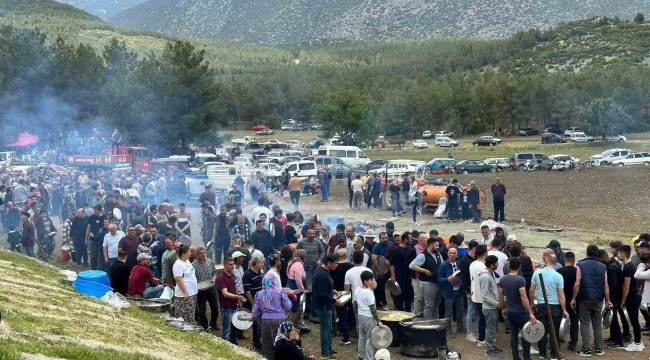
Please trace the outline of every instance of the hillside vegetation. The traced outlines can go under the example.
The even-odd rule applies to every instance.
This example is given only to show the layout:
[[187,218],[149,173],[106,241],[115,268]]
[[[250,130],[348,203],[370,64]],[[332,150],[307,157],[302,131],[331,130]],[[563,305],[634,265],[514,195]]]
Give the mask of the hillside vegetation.
[[[43,97],[54,98],[73,111],[58,116],[61,132],[90,120],[125,128],[126,135],[146,141],[179,143],[178,130],[185,143],[198,135],[208,139],[222,126],[248,126],[259,123],[277,126],[284,119],[313,120],[317,109],[343,92],[359,99],[367,111],[356,120],[374,124],[363,135],[418,133],[424,129],[436,130],[444,128],[463,134],[475,134],[500,128],[514,129],[530,125],[540,128],[552,125],[561,127],[582,125],[583,110],[594,100],[611,97],[625,112],[623,128],[627,131],[640,131],[650,128],[650,71],[646,65],[650,51],[649,26],[641,20],[634,22],[604,17],[571,22],[544,31],[533,29],[518,33],[507,39],[449,38],[398,40],[366,44],[359,42],[322,46],[286,46],[278,47],[187,41],[140,30],[117,27],[88,16],[75,18],[77,9],[68,16],[50,16],[41,5],[50,0],[25,0],[34,9],[28,14],[1,5],[0,56],[0,115],[11,125],[10,132],[21,130],[38,131],[38,123],[10,121],[15,118],[41,118]],[[195,78],[173,79],[183,67],[197,68],[205,83],[197,88]],[[179,95],[190,108],[172,106]],[[346,104],[330,104],[343,110]],[[169,127],[169,123],[184,125],[179,128]]]
[[155,314],[141,310],[136,305],[119,311],[93,298],[80,295],[71,287],[59,283],[58,269],[31,258],[0,249],[0,271],[3,275],[3,280],[0,284],[0,308],[2,315],[0,326],[0,359],[7,360],[22,359],[21,353],[36,354],[73,360],[96,360],[115,359],[122,360],[195,359],[199,358],[248,360],[258,358],[242,349],[234,347],[217,337],[181,332],[165,324],[163,320]]
[[157,31],[170,35],[196,39],[242,43],[269,44],[311,44],[347,41],[362,41],[367,42],[428,37],[447,37],[451,36],[468,37],[505,37],[530,28],[546,29],[558,23],[603,15],[631,18],[639,11],[650,12],[650,3],[642,0],[574,0],[570,1],[546,0],[496,0],[484,1],[468,0],[446,1],[418,0],[236,0],[205,1],[200,0],[150,0],[140,5],[129,9],[108,20],[118,24]]

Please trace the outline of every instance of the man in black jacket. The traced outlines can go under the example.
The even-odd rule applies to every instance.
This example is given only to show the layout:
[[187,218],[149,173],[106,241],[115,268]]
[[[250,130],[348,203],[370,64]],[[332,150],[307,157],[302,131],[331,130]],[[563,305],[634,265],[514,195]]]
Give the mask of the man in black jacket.
[[314,270],[312,288],[312,305],[319,314],[320,326],[320,331],[321,353],[322,357],[334,357],[338,353],[332,349],[331,342],[332,320],[332,308],[335,302],[335,296],[339,295],[333,288],[333,281],[329,273],[335,270],[338,265],[338,256],[335,254],[330,254],[323,259],[323,264],[319,266]]
[[[610,299],[613,304],[613,315],[612,322],[610,326],[610,338],[604,341],[609,348],[625,348],[624,334],[628,343],[630,340],[630,332],[629,325],[626,320],[621,307],[622,292],[623,286],[623,279],[622,268],[617,258],[618,248],[623,245],[621,241],[612,241],[610,244],[611,256],[608,261],[607,266],[607,286],[609,287]],[[623,327],[623,333],[621,333],[621,327],[618,320],[619,314]]]
[[85,240],[88,223],[88,218],[85,214],[85,209],[80,208],[76,211],[76,215],[73,219],[70,227],[70,231],[69,235],[73,242],[76,255],[76,261],[77,265],[87,267],[88,265],[88,252]]
[[256,220],[256,230],[250,234],[250,238],[254,245],[255,249],[260,251],[264,255],[265,259],[273,253],[273,238],[270,232],[264,228],[265,223],[264,220]]

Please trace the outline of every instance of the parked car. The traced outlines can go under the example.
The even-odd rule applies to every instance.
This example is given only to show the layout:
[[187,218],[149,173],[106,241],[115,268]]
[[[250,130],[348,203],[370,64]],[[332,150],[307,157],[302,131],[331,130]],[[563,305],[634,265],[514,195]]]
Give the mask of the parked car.
[[539,133],[539,131],[538,130],[533,128],[528,127],[526,128],[520,128],[518,132],[520,136],[529,136],[538,135]]
[[562,154],[556,154],[554,155],[550,155],[547,160],[543,161],[541,164],[541,169],[548,169],[548,166],[551,166],[551,170],[558,170],[560,171],[574,168],[579,163],[579,159],[568,155]]
[[427,142],[424,140],[420,139],[418,140],[414,140],[413,143],[413,147],[420,149],[423,148],[427,148],[428,146]]
[[492,166],[495,171],[503,171],[509,168],[510,166],[510,160],[507,158],[489,158],[484,160],[484,163],[488,165]]
[[292,124],[286,129],[289,131],[303,131],[303,125],[299,124]]
[[569,136],[573,133],[578,132],[583,132],[581,128],[577,127],[569,127],[566,131],[565,129],[564,135]]
[[366,172],[371,172],[380,168],[386,164],[388,162],[385,160],[373,160],[364,165],[359,168],[360,169]]
[[587,136],[585,133],[581,132],[574,132],[570,134],[570,138],[572,142],[593,142],[594,138],[591,136]]
[[436,137],[441,137],[441,136],[453,138],[454,137],[454,133],[449,131],[444,131],[444,130],[439,132],[434,135]]
[[458,162],[455,166],[455,170],[457,174],[481,173],[494,171],[493,167],[484,163],[483,161],[479,160],[465,160]]
[[433,137],[433,132],[429,130],[427,130],[422,133],[422,137],[425,139],[428,139]]
[[318,124],[312,124],[310,128],[312,129],[310,130],[320,130],[322,127],[322,125]]
[[566,138],[555,133],[543,133],[541,137],[541,144],[560,143],[566,143]]
[[349,165],[345,164],[333,164],[328,166],[328,170],[334,179],[347,179],[353,174],[357,173],[361,174],[362,172],[360,170],[356,169]]
[[281,170],[281,166],[275,163],[266,163],[259,165],[259,170],[261,174],[272,178],[281,176],[282,172]]
[[311,148],[316,149],[325,144],[323,140],[319,139],[313,139],[307,143],[306,146],[307,148]]
[[514,166],[520,168],[524,166],[528,162],[534,164],[539,164],[543,161],[549,159],[546,155],[539,153],[516,153],[511,156],[510,161]]
[[256,131],[256,135],[261,135],[259,136],[266,135],[272,135],[274,134],[274,130],[270,129],[266,128],[268,129],[259,130],[261,131]]
[[388,177],[399,177],[403,176],[408,173],[415,174],[419,169],[423,168],[426,164],[422,161],[410,160],[390,160],[380,168],[376,170],[383,177],[386,172]]
[[620,160],[624,158],[628,155],[633,153],[633,151],[626,149],[610,149],[600,154],[596,155],[590,157],[591,164],[596,166],[613,164]]
[[500,139],[495,138],[492,136],[482,136],[475,140],[471,143],[475,146],[493,146],[497,145],[500,141]]
[[426,167],[429,172],[435,174],[443,174],[453,170],[453,169],[457,163],[456,159],[450,158],[434,158],[426,164]]
[[627,138],[625,136],[621,135],[611,135],[609,136],[605,136],[604,141],[607,142],[626,142],[627,140]]
[[458,141],[454,140],[449,137],[445,136],[440,136],[435,138],[435,146],[440,147],[454,147],[459,146]]
[[261,125],[256,125],[252,127],[252,131],[260,131],[265,130],[270,128],[266,125],[263,125],[259,124]]
[[301,160],[294,162],[287,162],[281,169],[281,171],[287,171],[292,177],[294,173],[297,173],[299,177],[305,179],[313,180],[317,179],[317,167],[315,161]]
[[265,151],[265,146],[256,142],[251,142],[245,146],[245,152],[247,152],[255,155],[259,155],[264,153]]
[[543,133],[551,133],[559,135],[563,134],[563,132],[559,129],[555,127],[548,127],[544,129]]
[[629,154],[623,158],[615,161],[614,160],[613,164],[618,166],[635,165],[639,165],[650,166],[650,153],[646,152],[642,152],[640,153],[635,153]]

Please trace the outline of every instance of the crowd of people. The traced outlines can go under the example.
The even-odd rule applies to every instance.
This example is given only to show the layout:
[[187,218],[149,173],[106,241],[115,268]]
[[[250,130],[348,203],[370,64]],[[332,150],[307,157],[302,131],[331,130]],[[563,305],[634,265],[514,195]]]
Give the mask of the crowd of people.
[[[557,240],[550,241],[539,264],[533,261],[517,238],[500,227],[481,226],[479,239],[468,239],[461,233],[445,237],[436,232],[398,231],[393,222],[387,222],[383,231],[357,234],[351,224],[338,224],[333,230],[314,216],[305,217],[298,211],[286,213],[263,192],[256,192],[252,212],[245,208],[243,190],[237,182],[221,197],[208,185],[199,198],[201,217],[195,220],[174,192],[176,179],[159,174],[75,170],[61,174],[34,170],[0,174],[0,215],[11,249],[49,262],[53,256],[55,235],[62,230],[63,246],[78,265],[108,271],[113,289],[129,297],[159,298],[167,286],[174,289],[174,315],[214,333],[235,344],[249,335],[232,327],[232,316],[238,308],[251,310],[253,347],[268,359],[307,359],[299,339],[311,331],[306,319],[320,326],[320,358],[335,359],[337,352],[331,333],[340,333],[340,346],[350,346],[356,336],[358,359],[386,359],[387,351],[376,352],[369,337],[374,326],[383,327],[378,311],[393,309],[413,313],[414,319],[448,318],[447,334],[463,333],[466,339],[484,349],[485,355],[494,358],[507,357],[495,339],[499,322],[504,322],[513,360],[530,360],[532,354],[560,360],[560,347],[549,331],[551,322],[557,335],[562,317],[570,319],[571,327],[567,348],[581,356],[602,355],[606,348],[644,351],[641,335],[640,315],[649,326],[648,311],[641,304],[650,303],[650,288],[643,285],[650,277],[650,234],[640,234],[631,246],[614,240],[608,250],[589,244],[584,255],[564,251]],[[377,206],[374,189],[382,186],[379,177],[350,178],[350,207],[356,210]],[[417,181],[411,176],[394,188],[392,211],[396,214],[412,206]],[[531,344],[517,335],[528,321],[543,323],[546,334],[537,344]],[[494,200],[495,220],[503,221],[505,187],[498,178],[491,190]],[[446,192],[449,203],[466,201],[476,184],[465,190],[452,180]],[[612,309],[613,316],[609,339],[602,339],[602,307]],[[340,307],[335,299],[344,291],[352,293],[352,301]],[[402,293],[387,298],[387,285],[398,283]],[[456,210],[465,208],[458,203],[449,209],[449,221],[460,219]],[[286,189],[298,192],[298,180],[288,179]],[[303,314],[300,302],[303,295],[308,297],[309,311]],[[470,206],[468,219],[481,218]],[[200,235],[191,233],[194,222],[199,223]],[[56,225],[49,215],[58,214],[61,223]],[[192,246],[192,238],[201,238],[201,246]],[[328,175],[321,174],[323,184],[329,181]],[[322,201],[328,201],[329,193],[324,191]],[[542,278],[546,295],[542,296]]]

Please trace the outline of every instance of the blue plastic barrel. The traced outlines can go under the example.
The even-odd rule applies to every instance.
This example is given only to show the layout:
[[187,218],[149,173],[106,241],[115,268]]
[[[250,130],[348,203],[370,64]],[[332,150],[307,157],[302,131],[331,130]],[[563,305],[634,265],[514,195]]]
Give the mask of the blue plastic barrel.
[[110,286],[110,280],[108,275],[106,272],[97,270],[87,270],[79,273],[77,277],[78,280],[86,281],[91,282],[98,283],[103,285]]
[[95,282],[80,280],[78,279],[73,282],[73,286],[78,293],[91,296],[96,298],[100,298],[104,296],[108,292],[114,290],[111,287]]

